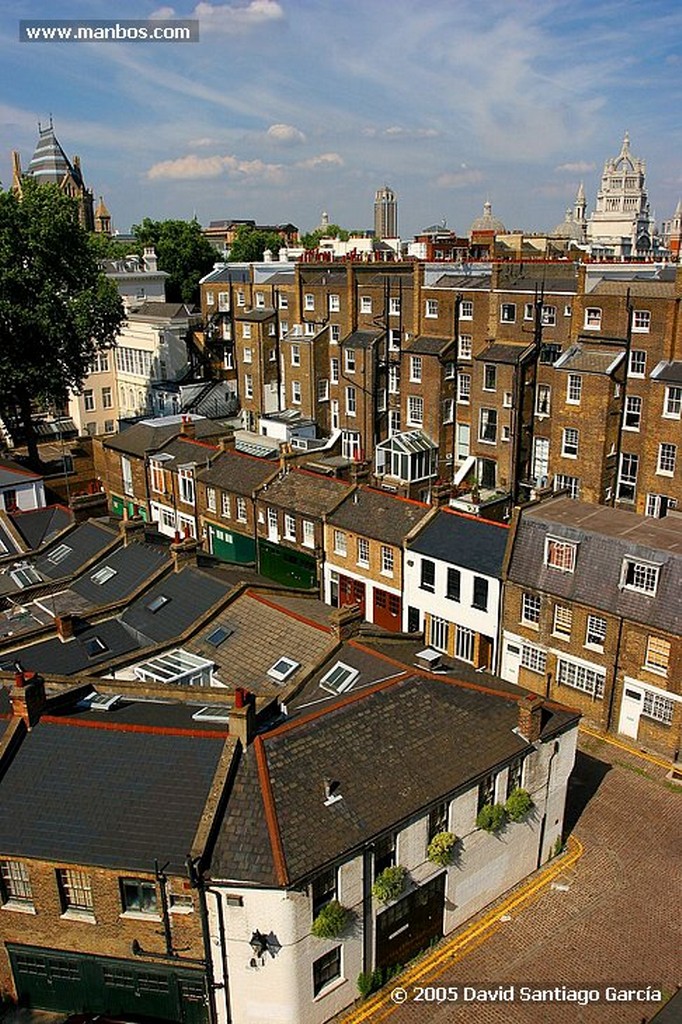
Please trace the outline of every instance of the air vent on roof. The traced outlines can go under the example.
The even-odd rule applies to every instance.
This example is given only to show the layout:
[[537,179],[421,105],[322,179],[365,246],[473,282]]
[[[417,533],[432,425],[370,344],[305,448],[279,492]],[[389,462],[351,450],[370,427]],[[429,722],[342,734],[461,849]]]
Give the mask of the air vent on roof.
[[339,694],[351,688],[353,684],[359,675],[360,671],[340,661],[338,661],[321,679],[319,685],[322,689],[334,694]]
[[271,668],[267,670],[267,675],[279,682],[283,682],[299,668],[300,664],[292,659],[285,657],[281,657]]
[[230,708],[226,705],[214,705],[201,708],[192,715],[192,719],[198,721],[228,722]]
[[431,648],[426,648],[415,655],[416,662],[418,667],[429,670],[433,670],[440,666],[442,657],[441,653]]
[[168,596],[161,594],[156,597],[146,606],[148,611],[155,614],[171,600]]
[[93,693],[79,702],[79,706],[91,710],[104,712],[108,711],[112,708],[122,699],[122,695],[118,694],[114,695]]
[[107,565],[95,572],[91,577],[92,582],[98,585],[102,585],[117,574],[117,570]]
[[206,642],[215,647],[219,646],[229,637],[233,634],[234,630],[228,626],[218,626],[211,631],[206,637]]

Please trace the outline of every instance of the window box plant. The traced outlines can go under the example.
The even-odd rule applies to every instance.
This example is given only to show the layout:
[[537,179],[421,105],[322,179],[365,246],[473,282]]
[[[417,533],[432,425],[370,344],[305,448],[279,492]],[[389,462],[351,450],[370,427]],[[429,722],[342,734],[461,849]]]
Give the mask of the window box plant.
[[446,830],[435,835],[429,844],[427,850],[428,859],[433,863],[443,867],[447,866],[452,862],[454,855],[456,846],[459,841],[458,837],[453,833]]
[[511,821],[520,822],[526,818],[534,806],[533,801],[529,793],[524,789],[517,787],[510,794],[506,802],[505,807],[506,814]]
[[477,817],[476,822],[478,827],[490,833],[496,833],[502,830],[507,822],[507,812],[504,805],[500,804],[486,804],[481,809]]
[[323,906],[314,920],[311,927],[311,933],[316,937],[323,939],[330,939],[338,937],[344,929],[348,921],[349,911],[336,900],[332,900]]
[[381,904],[387,904],[398,898],[403,892],[405,888],[407,872],[405,868],[400,865],[394,865],[385,869],[376,879],[372,888],[372,894]]

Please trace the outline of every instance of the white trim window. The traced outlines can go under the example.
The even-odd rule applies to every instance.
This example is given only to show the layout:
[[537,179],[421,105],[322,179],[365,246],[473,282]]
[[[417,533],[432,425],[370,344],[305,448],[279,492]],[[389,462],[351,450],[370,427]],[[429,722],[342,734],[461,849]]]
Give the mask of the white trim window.
[[515,323],[516,319],[516,303],[502,303],[500,309],[500,321],[503,323]]
[[562,605],[556,604],[554,610],[553,635],[564,640],[570,640],[571,636],[573,615],[571,607]]
[[370,547],[369,540],[363,537],[357,537],[357,557],[356,562],[359,567],[369,568],[370,560]]
[[542,327],[552,327],[556,325],[556,306],[552,305],[543,305],[542,310]]
[[421,356],[410,356],[410,382],[415,383],[421,383],[422,381],[423,361]]
[[472,300],[462,300],[460,307],[460,320],[472,320],[474,315],[474,304]]
[[682,386],[666,386],[664,400],[663,412],[662,414],[664,418],[680,419],[682,412]]
[[467,405],[470,403],[471,389],[471,375],[469,374],[460,373],[457,378],[457,400],[459,404]]
[[644,689],[642,711],[642,715],[666,725],[672,725],[674,710],[674,704],[673,700],[659,693],[648,689]]
[[567,404],[579,405],[581,401],[582,389],[582,376],[578,374],[568,374],[566,400]]
[[390,297],[389,300],[389,316],[399,316],[401,309],[401,301],[399,297]]
[[313,521],[304,519],[302,522],[302,546],[313,549],[315,548],[315,526]]
[[345,390],[346,406],[346,414],[350,417],[355,417],[357,413],[357,401],[356,388],[353,386],[347,386]]
[[127,495],[134,495],[134,487],[131,460],[126,456],[121,456],[121,469],[124,493]]
[[344,364],[346,373],[355,373],[356,369],[356,350],[353,348],[346,348],[344,351]]
[[578,459],[579,441],[579,431],[575,428],[564,428],[562,432],[562,457],[573,459]]
[[624,414],[623,429],[634,432],[639,432],[641,424],[642,412],[642,397],[635,395],[627,395],[625,401],[625,407]]
[[521,620],[522,624],[531,626],[535,628],[539,628],[541,609],[541,599],[539,595],[534,594],[527,592],[522,593],[521,612]]
[[639,350],[633,349],[630,353],[628,372],[628,377],[639,378],[644,378],[646,374],[646,370],[647,354],[645,350]]
[[603,652],[607,633],[607,620],[601,616],[590,614],[587,618],[585,642],[585,647]]
[[381,547],[381,574],[392,578],[394,574],[394,553],[392,548],[383,544]]
[[339,359],[335,357],[330,359],[330,380],[331,384],[338,384],[339,380]]
[[523,643],[521,649],[521,665],[525,668],[539,674],[544,674],[546,670],[547,654],[545,650],[532,644]]
[[558,658],[557,663],[557,683],[582,691],[595,699],[603,699],[606,675],[604,670],[599,668],[565,658]]
[[247,364],[251,364],[253,361],[253,351],[251,347],[245,347],[243,350],[242,359],[243,363]]
[[345,532],[334,528],[333,535],[333,549],[335,554],[345,558],[347,555],[347,537]]
[[247,522],[247,506],[246,499],[242,497],[236,497],[236,521],[243,523]]
[[551,386],[546,384],[539,384],[537,388],[535,414],[539,417],[544,417],[549,416],[551,407]]
[[328,297],[328,306],[329,312],[340,312],[340,296],[337,294],[330,294]]
[[472,629],[456,624],[455,649],[455,657],[472,664],[474,660],[475,642],[475,633]]
[[497,386],[497,368],[495,364],[489,363],[484,363],[483,386],[483,390],[494,392]]
[[304,311],[314,311],[315,307],[315,296],[311,293],[305,293],[304,296]]
[[194,472],[193,467],[179,467],[178,472],[179,492],[180,500],[186,504],[194,506],[195,502],[195,493]]
[[360,313],[365,314],[372,314],[372,296],[360,296]]
[[655,564],[643,562],[632,558],[625,558],[622,565],[620,583],[621,587],[641,593],[654,596],[657,589],[660,566]]
[[459,359],[468,361],[472,359],[473,341],[473,336],[466,334],[460,334],[458,338],[458,353]]
[[618,478],[617,483],[617,499],[624,501],[631,502],[635,502],[639,462],[639,454],[623,452],[621,454]]
[[651,324],[651,313],[647,310],[634,310],[633,312],[632,331],[638,333],[649,333]]
[[206,502],[208,511],[216,512],[217,508],[217,495],[216,488],[212,486],[206,486]]
[[218,312],[229,312],[230,308],[230,297],[229,292],[222,291],[218,293]]
[[244,398],[248,400],[253,399],[253,376],[250,374],[244,374]]
[[564,474],[556,474],[554,478],[554,491],[556,492],[567,489],[569,497],[575,500],[579,499],[580,487],[580,478]]
[[497,438],[498,413],[496,409],[488,408],[481,408],[479,412],[479,441],[485,443],[492,444],[496,444]]
[[423,425],[424,411],[424,399],[420,396],[408,396],[407,425],[420,427]]
[[329,378],[319,378],[317,385],[317,398],[318,402],[327,402],[329,399]]
[[251,339],[252,335],[252,327],[250,323],[242,323],[242,337],[245,341]]
[[431,615],[429,618],[429,646],[439,651],[446,653],[448,652],[448,648],[450,624],[447,620],[437,616]]
[[290,350],[291,366],[296,367],[300,367],[301,363],[301,348],[299,344],[292,344]]
[[670,443],[659,443],[656,474],[668,476],[673,476],[676,468],[677,449],[677,445]]
[[28,867],[24,862],[9,859],[0,861],[0,890],[3,904],[18,905],[28,908],[33,906],[33,897]]
[[396,364],[390,364],[388,370],[388,392],[391,394],[398,394],[400,386],[400,367]]
[[600,331],[602,324],[602,312],[601,308],[593,307],[586,307],[584,315],[584,322],[583,327],[587,330],[591,330]]
[[650,671],[663,676],[667,676],[670,662],[671,646],[670,642],[660,637],[650,635],[647,639],[644,667]]
[[291,382],[292,394],[292,404],[297,405],[301,404],[302,397],[301,382],[295,380]]
[[223,491],[221,494],[221,518],[231,519],[231,498],[229,493]]
[[425,310],[425,318],[437,318],[439,314],[438,313],[438,299],[426,299]]
[[556,569],[562,572],[573,573],[575,569],[577,550],[577,544],[557,538],[547,537],[545,543],[545,551],[544,564],[548,567]]

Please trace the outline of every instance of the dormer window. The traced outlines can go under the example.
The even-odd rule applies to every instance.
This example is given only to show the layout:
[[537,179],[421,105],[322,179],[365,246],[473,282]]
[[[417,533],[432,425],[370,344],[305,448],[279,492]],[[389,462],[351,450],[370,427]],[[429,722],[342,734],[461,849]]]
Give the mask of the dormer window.
[[621,587],[652,596],[656,594],[660,566],[628,558],[624,558],[621,572]]
[[545,566],[564,572],[573,573],[575,569],[577,550],[577,544],[572,542],[549,537],[545,543]]

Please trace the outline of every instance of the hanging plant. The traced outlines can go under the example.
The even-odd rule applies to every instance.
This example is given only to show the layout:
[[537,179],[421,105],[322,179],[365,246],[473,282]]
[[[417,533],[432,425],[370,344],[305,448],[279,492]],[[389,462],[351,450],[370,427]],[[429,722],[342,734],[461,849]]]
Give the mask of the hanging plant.
[[405,888],[407,872],[405,868],[399,865],[386,868],[377,878],[372,888],[372,893],[375,898],[384,905],[396,899],[402,894]]
[[457,836],[453,833],[448,831],[444,831],[436,834],[428,845],[427,854],[428,858],[431,862],[443,867],[449,865],[452,861],[454,854],[454,849],[459,841]]
[[505,809],[509,819],[515,822],[519,822],[523,820],[527,817],[534,805],[533,801],[529,793],[524,789],[517,787],[510,794],[505,805]]
[[336,938],[344,929],[348,920],[349,912],[336,900],[332,900],[321,908],[311,927],[311,933],[316,937],[323,939],[329,939]]
[[500,804],[486,804],[481,809],[477,817],[476,822],[478,827],[490,833],[497,833],[504,827],[507,821],[507,812],[504,805]]

